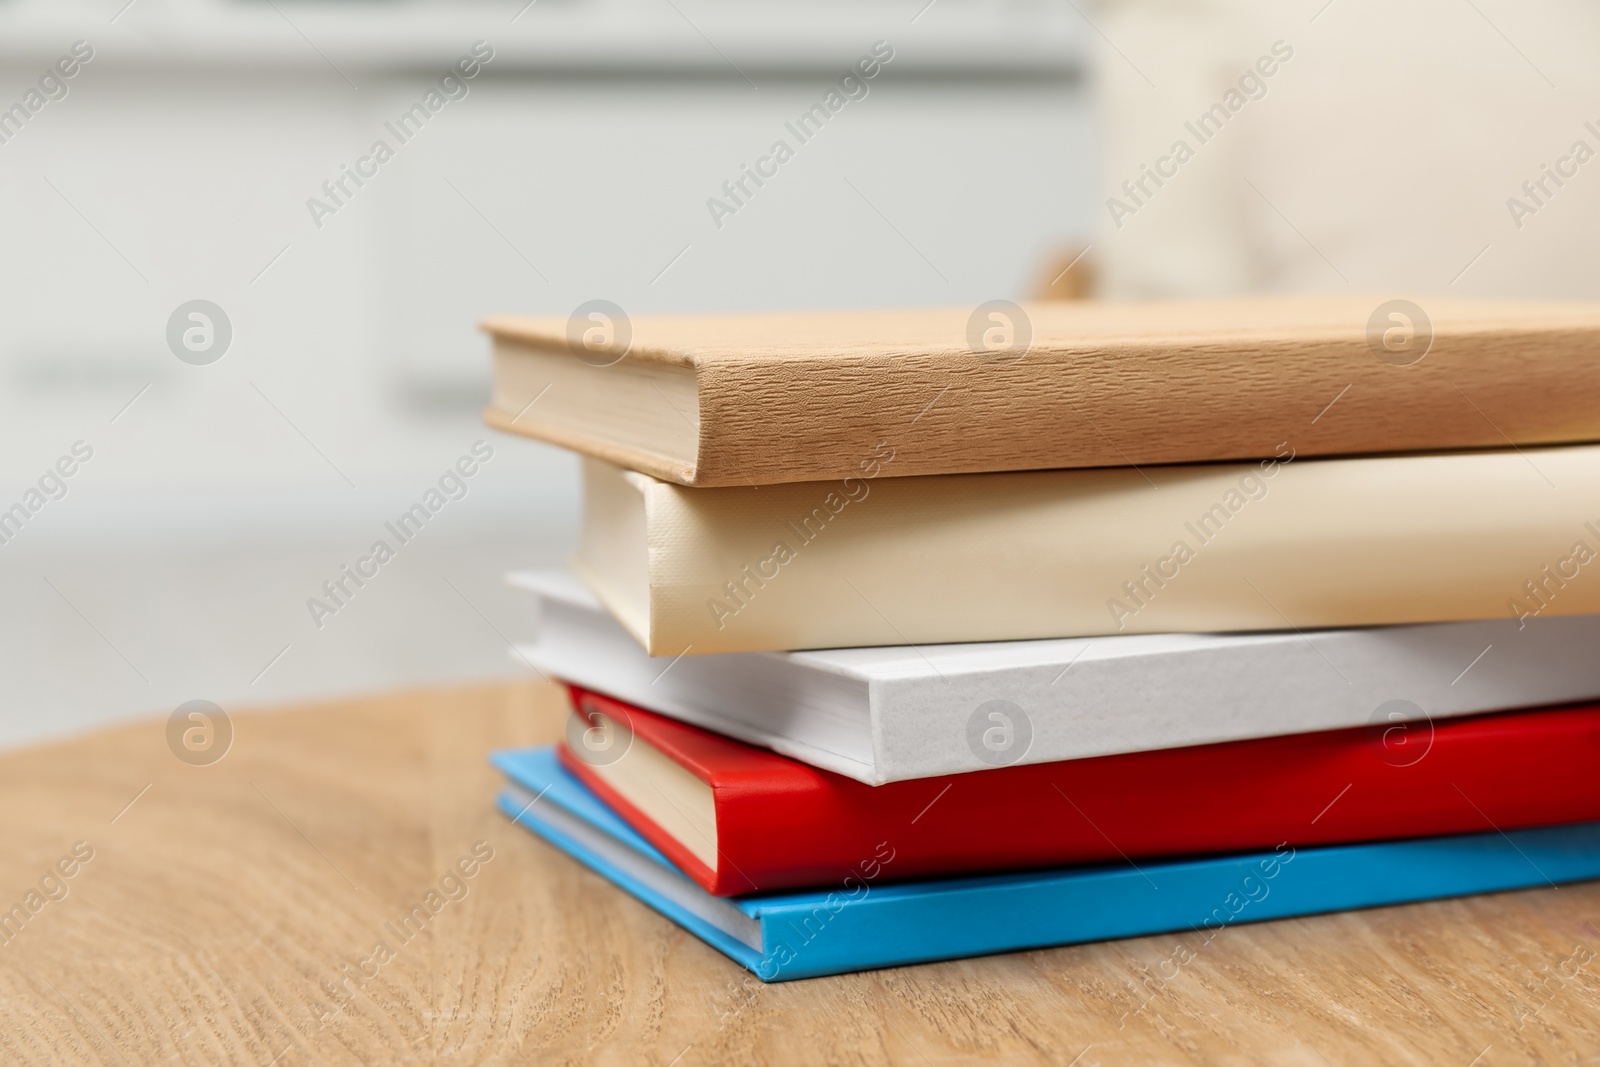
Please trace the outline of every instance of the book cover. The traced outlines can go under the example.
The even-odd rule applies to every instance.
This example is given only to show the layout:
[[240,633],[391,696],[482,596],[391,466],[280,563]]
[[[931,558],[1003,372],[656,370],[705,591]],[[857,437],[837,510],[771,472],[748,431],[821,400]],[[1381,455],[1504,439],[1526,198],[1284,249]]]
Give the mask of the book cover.
[[[998,764],[1037,763],[1363,725],[1373,721],[1432,720],[1524,707],[1600,700],[1600,616],[1555,616],[1305,632],[1134,635],[1035,641],[649,657],[585,587],[565,571],[515,572],[507,580],[536,596],[537,639],[508,653],[518,664],[871,784],[984,769]],[[979,710],[997,699],[1006,702],[1017,726],[1008,746],[984,745],[989,713]]]
[[1373,295],[1129,304],[1078,302],[898,310],[630,317],[617,306],[560,319],[495,317],[482,324],[495,342],[493,402],[485,416],[488,423],[688,486],[745,486],[859,476],[881,441],[899,450],[885,476],[1182,463],[1269,457],[1287,439],[1305,456],[1544,444],[1600,439],[1600,307],[1582,304],[1524,304]]
[[491,761],[512,780],[496,801],[504,814],[768,982],[1175,931],[1202,944],[1236,924],[1496,891],[1549,886],[1600,877],[1600,825],[1592,823],[1365,844],[1304,848],[1290,842],[1247,854],[1135,865],[1126,862],[1025,873],[899,883],[882,881],[900,858],[893,838],[863,856],[838,880],[816,889],[724,899],[706,893],[562,768],[551,747],[498,752]]
[[[570,689],[575,719],[559,754],[562,764],[701,887],[718,897],[828,884],[883,841],[894,840],[898,858],[888,880],[1267,848],[1284,839],[1308,846],[1600,820],[1600,792],[1592,784],[1600,758],[1600,705],[1464,717],[1436,725],[1396,722],[1349,730],[1302,734],[983,771],[873,787],[577,687]],[[662,756],[704,788],[681,788],[659,770]]]
[[[585,459],[583,525],[573,568],[652,655],[1012,640],[1118,634],[1292,630],[1600,612],[1600,508],[1600,446],[1307,460],[1286,440],[1275,456],[1257,463],[889,478],[856,475],[832,482],[693,490]],[[900,447],[887,441],[880,466]]]

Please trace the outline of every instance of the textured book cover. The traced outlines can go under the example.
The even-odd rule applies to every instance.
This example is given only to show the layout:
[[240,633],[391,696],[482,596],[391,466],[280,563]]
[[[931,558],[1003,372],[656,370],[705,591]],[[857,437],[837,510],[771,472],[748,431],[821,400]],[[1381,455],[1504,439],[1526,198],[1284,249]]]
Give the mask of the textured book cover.
[[1130,304],[1069,301],[1022,306],[998,301],[975,307],[695,316],[629,316],[619,307],[581,309],[566,319],[495,317],[482,324],[495,341],[494,397],[485,419],[498,428],[527,435],[687,486],[742,486],[857,477],[886,441],[898,449],[886,477],[1268,458],[1287,440],[1305,456],[1534,445],[1600,439],[1600,305],[1337,296]]

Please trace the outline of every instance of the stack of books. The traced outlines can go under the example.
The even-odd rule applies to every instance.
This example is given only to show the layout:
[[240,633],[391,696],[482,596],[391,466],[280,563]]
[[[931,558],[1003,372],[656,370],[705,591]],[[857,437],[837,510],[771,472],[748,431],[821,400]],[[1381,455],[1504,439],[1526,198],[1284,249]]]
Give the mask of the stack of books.
[[571,320],[492,319],[496,388],[488,422],[583,454],[582,541],[568,571],[511,575],[540,605],[539,638],[517,653],[568,690],[572,711],[563,745],[497,753],[504,813],[769,981],[1174,930],[1211,937],[1235,923],[1600,877],[1600,562],[1600,308],[1335,299],[1141,306],[1070,305],[915,311],[624,319],[614,307]]

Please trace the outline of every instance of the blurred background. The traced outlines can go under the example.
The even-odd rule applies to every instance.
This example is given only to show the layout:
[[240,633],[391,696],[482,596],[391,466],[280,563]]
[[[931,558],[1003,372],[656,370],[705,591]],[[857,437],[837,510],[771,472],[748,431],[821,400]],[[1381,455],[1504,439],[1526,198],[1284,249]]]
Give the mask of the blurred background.
[[[205,698],[225,707],[518,673],[507,642],[528,635],[527,607],[499,581],[506,569],[559,562],[575,536],[576,462],[553,448],[492,435],[478,420],[488,389],[488,347],[474,324],[488,313],[566,314],[584,300],[607,298],[634,312],[978,303],[992,298],[1148,298],[1272,290],[1594,298],[1598,290],[1600,11],[1573,2],[1289,0],[1263,4],[1158,0],[469,0],[0,0],[0,511],[19,501],[79,441],[93,456],[0,547],[0,745],[21,744]],[[307,603],[479,439],[495,449],[464,500],[452,504],[334,616],[314,623]],[[893,58],[731,214],[711,207],[740,175],[873,49]],[[190,300],[211,301],[232,330],[222,358],[197,366],[175,356],[168,321]],[[437,108],[402,140],[390,127],[433,91]],[[454,64],[477,51],[477,74],[441,85]],[[361,164],[381,138],[393,157]]]

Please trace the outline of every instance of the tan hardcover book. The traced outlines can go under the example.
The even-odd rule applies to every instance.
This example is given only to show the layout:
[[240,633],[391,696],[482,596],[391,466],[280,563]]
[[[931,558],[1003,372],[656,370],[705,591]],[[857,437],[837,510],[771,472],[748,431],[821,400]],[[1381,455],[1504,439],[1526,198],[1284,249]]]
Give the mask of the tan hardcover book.
[[990,641],[1132,633],[1285,630],[1600,613],[1600,446],[1306,460],[1286,441],[1269,460],[1239,464],[887,478],[905,456],[895,443],[882,440],[843,480],[760,487],[689,489],[586,459],[583,529],[573,568],[652,655]]
[[1419,298],[1414,302],[1373,296],[1132,305],[1068,303],[952,309],[635,318],[604,309],[566,319],[490,318],[483,326],[494,338],[495,368],[489,423],[687,486],[748,486],[843,477],[878,440],[893,441],[899,453],[891,476],[1180,463],[1268,457],[1280,441],[1293,440],[1300,456],[1519,446],[1600,440],[1600,305],[1484,303]]

